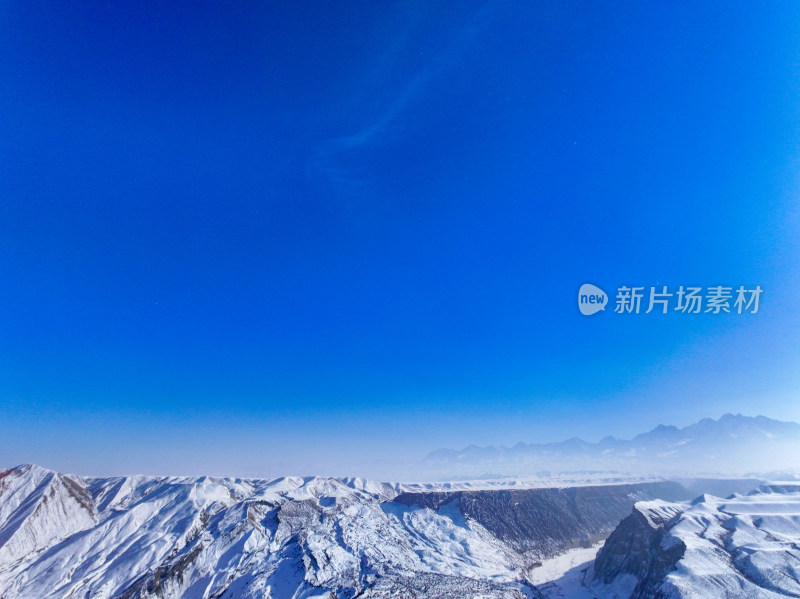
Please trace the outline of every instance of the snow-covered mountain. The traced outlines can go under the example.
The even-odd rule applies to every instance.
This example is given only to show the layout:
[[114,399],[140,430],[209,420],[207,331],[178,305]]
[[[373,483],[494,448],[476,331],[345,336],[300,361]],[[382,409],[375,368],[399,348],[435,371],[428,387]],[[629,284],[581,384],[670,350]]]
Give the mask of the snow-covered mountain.
[[630,440],[623,440],[607,437],[596,443],[588,443],[576,438],[556,443],[533,444],[519,443],[511,448],[491,446],[485,447],[470,446],[461,450],[441,449],[429,454],[423,462],[432,476],[443,478],[475,478],[483,476],[533,476],[544,471],[597,471],[656,474],[662,476],[733,475],[800,470],[800,424],[775,420],[760,416],[755,417],[727,414],[717,420],[707,419],[683,428],[661,425]]
[[800,484],[769,484],[745,496],[733,495],[727,499],[704,495],[689,504],[678,504],[656,501],[638,503],[631,514],[607,540],[587,574],[586,582],[597,597],[627,599],[714,599],[718,598],[769,599],[800,596]]
[[264,599],[423,597],[428,598],[472,597],[516,599],[541,597],[529,580],[541,561],[575,547],[588,546],[608,536],[637,501],[659,499],[673,501],[687,498],[687,490],[675,482],[662,482],[559,488],[484,488],[385,484],[359,479],[283,478],[269,480],[217,478],[153,477],[79,478],[28,465],[0,473],[0,598],[11,599],[259,598]]

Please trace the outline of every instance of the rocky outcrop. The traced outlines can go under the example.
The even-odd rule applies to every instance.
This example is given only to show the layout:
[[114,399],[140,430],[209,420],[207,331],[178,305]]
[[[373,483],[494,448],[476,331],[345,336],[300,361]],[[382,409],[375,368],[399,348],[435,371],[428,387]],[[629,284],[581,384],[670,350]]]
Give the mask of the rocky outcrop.
[[747,495],[733,494],[725,499],[704,493],[689,504],[670,504],[663,502],[639,503],[608,539],[594,562],[593,577],[586,581],[597,596],[630,599],[771,599],[778,597],[800,597],[800,487],[794,482],[763,485]]
[[453,503],[464,516],[480,524],[498,538],[517,550],[538,559],[544,559],[575,547],[586,547],[608,537],[637,501],[656,499],[675,501],[687,499],[689,494],[682,486],[673,482],[578,487],[559,489],[526,489],[522,490],[404,493],[395,498],[395,503],[438,509],[443,505]]
[[[525,599],[526,595],[519,589],[505,587],[486,581],[472,580],[467,578],[424,573],[409,577],[402,577],[392,576],[380,578],[362,594],[357,595],[355,599],[432,599],[463,599],[467,597],[490,597],[494,599]],[[537,599],[542,596],[534,589],[525,586],[528,596],[532,595]]]
[[663,597],[660,586],[666,574],[672,570],[684,554],[686,547],[680,540],[670,538],[665,541],[665,531],[667,524],[679,515],[687,506],[683,504],[668,503],[661,501],[637,502],[629,516],[625,518],[608,538],[598,554],[594,564],[594,581],[608,585],[629,586],[630,596],[645,599],[659,599]]

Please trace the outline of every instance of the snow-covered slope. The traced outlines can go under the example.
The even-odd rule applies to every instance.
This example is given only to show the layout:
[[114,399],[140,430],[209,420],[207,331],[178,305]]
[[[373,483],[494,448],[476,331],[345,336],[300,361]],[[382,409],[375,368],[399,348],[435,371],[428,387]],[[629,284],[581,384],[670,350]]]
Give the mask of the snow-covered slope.
[[11,599],[257,598],[278,599],[380,597],[449,597],[520,598],[541,596],[527,580],[541,559],[606,536],[637,500],[658,498],[675,499],[686,490],[669,482],[558,489],[447,490],[383,484],[360,479],[284,478],[269,480],[198,477],[128,477],[85,479],[59,474],[34,466],[22,466],[0,474],[0,598]]
[[598,597],[611,598],[713,599],[717,598],[766,599],[800,596],[800,486],[793,484],[769,484],[746,496],[734,495],[726,499],[705,495],[688,504],[672,504],[664,502],[638,502],[631,514],[608,539],[595,560],[592,577],[587,581]]
[[488,476],[539,477],[552,476],[551,472],[596,471],[591,475],[598,476],[600,472],[624,472],[623,478],[642,473],[661,476],[693,476],[704,475],[741,476],[754,473],[765,473],[778,470],[800,471],[800,424],[775,420],[760,416],[755,417],[727,414],[716,420],[708,418],[684,428],[660,425],[651,431],[625,441],[609,436],[597,443],[588,443],[576,438],[556,443],[519,443],[511,448],[491,446],[485,447],[469,446],[461,450],[441,449],[429,454],[423,462],[430,476],[441,478],[471,478]]
[[29,555],[36,550],[47,547],[95,524],[96,514],[92,499],[78,479],[28,465],[15,469],[0,472],[0,557],[0,566],[14,562]]

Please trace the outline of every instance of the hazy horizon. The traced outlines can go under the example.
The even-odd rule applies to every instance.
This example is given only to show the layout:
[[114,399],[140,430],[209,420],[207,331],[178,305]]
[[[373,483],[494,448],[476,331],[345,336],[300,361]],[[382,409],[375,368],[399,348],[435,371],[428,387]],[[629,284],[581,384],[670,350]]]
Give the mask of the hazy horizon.
[[[357,477],[387,482],[435,482],[492,479],[545,480],[550,476],[569,480],[569,473],[594,472],[601,477],[616,474],[633,479],[637,476],[646,475],[657,477],[693,476],[690,470],[681,471],[665,469],[665,463],[648,465],[647,461],[632,468],[628,464],[603,462],[590,458],[584,461],[566,463],[556,456],[536,464],[500,462],[500,468],[490,465],[474,465],[472,469],[437,467],[425,463],[427,459],[441,451],[461,452],[466,449],[496,449],[513,451],[521,445],[531,446],[568,442],[577,438],[591,445],[595,445],[612,437],[617,441],[628,442],[638,435],[654,432],[661,426],[671,427],[676,425],[661,423],[655,427],[624,438],[608,435],[595,439],[582,439],[573,437],[550,440],[521,440],[509,445],[480,445],[472,444],[454,447],[432,447],[418,454],[396,451],[388,458],[365,458],[357,452],[336,464],[321,461],[315,451],[303,455],[306,467],[284,466],[279,456],[244,456],[232,461],[225,453],[196,463],[194,471],[176,470],[152,463],[149,471],[74,471],[53,465],[29,460],[11,464],[3,464],[0,468],[32,464],[52,470],[82,476],[97,476],[101,477],[139,475],[150,476],[202,476],[256,478],[276,478],[292,476],[311,477],[316,476],[342,478]],[[735,471],[710,465],[707,474],[723,476],[764,475],[771,471],[793,471],[800,477],[800,462],[777,457],[769,459],[775,463],[768,467]],[[728,417],[751,419],[762,418],[781,424],[787,422],[759,415],[755,416],[727,413],[717,418],[707,418],[689,425],[699,424],[704,420],[719,422]],[[735,448],[734,454],[757,452],[764,453],[764,448],[749,446]],[[800,439],[791,441],[790,453],[795,454],[800,450]],[[766,450],[767,454],[776,452],[774,447]],[[735,463],[738,458],[734,457],[729,460]]]

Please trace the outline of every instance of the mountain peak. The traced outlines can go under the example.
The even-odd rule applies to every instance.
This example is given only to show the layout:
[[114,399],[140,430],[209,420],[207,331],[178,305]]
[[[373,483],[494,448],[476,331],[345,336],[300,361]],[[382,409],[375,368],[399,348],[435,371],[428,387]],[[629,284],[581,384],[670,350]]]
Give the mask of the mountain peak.
[[659,433],[679,431],[680,429],[673,425],[667,425],[659,424],[653,429],[652,429],[651,433]]
[[21,473],[30,472],[55,473],[55,471],[44,467],[34,463],[25,463],[14,467],[10,470],[16,471]]
[[13,475],[16,477],[22,477],[26,476],[31,477],[37,477],[41,478],[48,475],[52,475],[56,474],[55,471],[45,468],[33,463],[25,463],[0,472],[0,479]]
[[740,413],[734,414],[730,413],[726,413],[720,417],[719,422],[731,421],[742,420],[749,420],[754,418],[744,416]]

